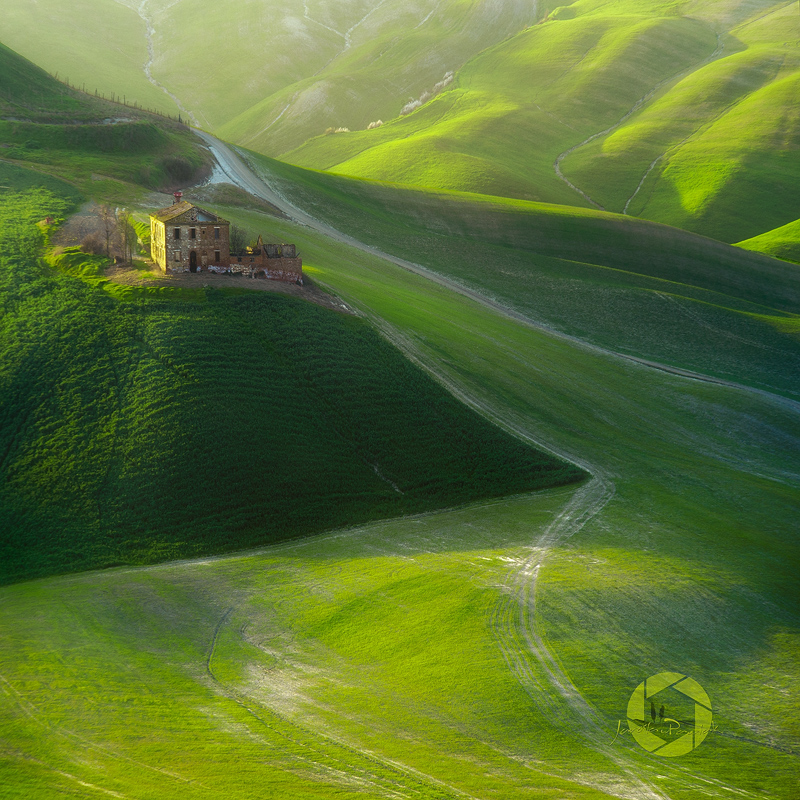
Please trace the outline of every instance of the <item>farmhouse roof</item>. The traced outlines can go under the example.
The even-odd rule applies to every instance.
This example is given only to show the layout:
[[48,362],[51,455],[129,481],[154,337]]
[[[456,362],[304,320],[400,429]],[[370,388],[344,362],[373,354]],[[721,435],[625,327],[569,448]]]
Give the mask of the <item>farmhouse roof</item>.
[[167,222],[195,210],[196,212],[196,221],[213,223],[218,222],[226,222],[222,218],[187,201],[182,201],[154,212],[150,215],[162,222]]

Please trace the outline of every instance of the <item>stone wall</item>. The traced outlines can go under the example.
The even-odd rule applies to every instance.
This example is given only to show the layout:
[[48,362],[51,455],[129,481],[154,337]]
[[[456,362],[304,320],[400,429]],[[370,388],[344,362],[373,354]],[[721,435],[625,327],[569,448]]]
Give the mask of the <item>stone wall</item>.
[[303,284],[302,258],[270,257],[261,252],[251,254],[246,254],[231,257],[229,270],[234,273],[254,274],[257,276],[262,273],[269,279]]
[[197,221],[189,224],[169,221],[164,226],[163,234],[164,246],[163,263],[157,258],[158,246],[152,248],[154,260],[166,271],[176,272],[193,271],[202,271],[213,265],[226,268],[230,263],[229,224]]

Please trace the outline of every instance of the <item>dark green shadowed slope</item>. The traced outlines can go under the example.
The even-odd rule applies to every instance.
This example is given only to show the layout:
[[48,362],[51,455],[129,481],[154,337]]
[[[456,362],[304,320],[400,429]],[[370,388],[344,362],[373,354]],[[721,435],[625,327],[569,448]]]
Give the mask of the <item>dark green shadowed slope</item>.
[[382,517],[392,517],[575,481],[582,471],[524,445],[466,409],[360,320],[284,297],[234,290],[198,290],[166,299],[143,292],[126,302],[78,279],[42,270],[32,257],[41,237],[33,222],[64,203],[43,192],[8,196],[2,202],[4,245],[9,253],[22,227],[29,241],[2,262],[0,349],[0,513],[4,528],[0,558],[3,581],[124,562],[139,563],[233,550]]

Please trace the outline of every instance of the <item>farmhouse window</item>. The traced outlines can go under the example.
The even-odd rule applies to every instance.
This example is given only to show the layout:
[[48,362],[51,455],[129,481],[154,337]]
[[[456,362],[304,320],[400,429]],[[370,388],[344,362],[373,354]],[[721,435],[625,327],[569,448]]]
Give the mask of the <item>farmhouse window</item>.
[[174,260],[177,262],[181,261],[180,260],[180,256],[181,256],[180,252],[175,252],[174,256]]
[[220,255],[220,251],[215,251],[214,258],[217,263],[221,261]]
[[196,228],[190,228],[190,239],[195,239],[196,237]]
[[215,227],[214,230],[214,238],[216,239],[220,239],[220,229],[219,227]]
[[174,227],[174,239],[179,241],[180,237],[180,228],[176,227],[175,229]]

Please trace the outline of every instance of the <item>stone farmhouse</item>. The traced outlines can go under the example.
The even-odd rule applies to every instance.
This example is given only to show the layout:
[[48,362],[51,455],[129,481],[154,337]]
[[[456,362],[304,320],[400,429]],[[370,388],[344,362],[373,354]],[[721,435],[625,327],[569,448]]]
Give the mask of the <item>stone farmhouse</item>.
[[297,255],[295,244],[265,244],[260,235],[256,245],[237,253],[230,252],[230,222],[181,198],[183,193],[176,192],[173,205],[150,214],[151,230],[151,256],[163,272],[208,272],[220,274],[243,274],[253,278],[258,277],[303,284],[302,261]]

